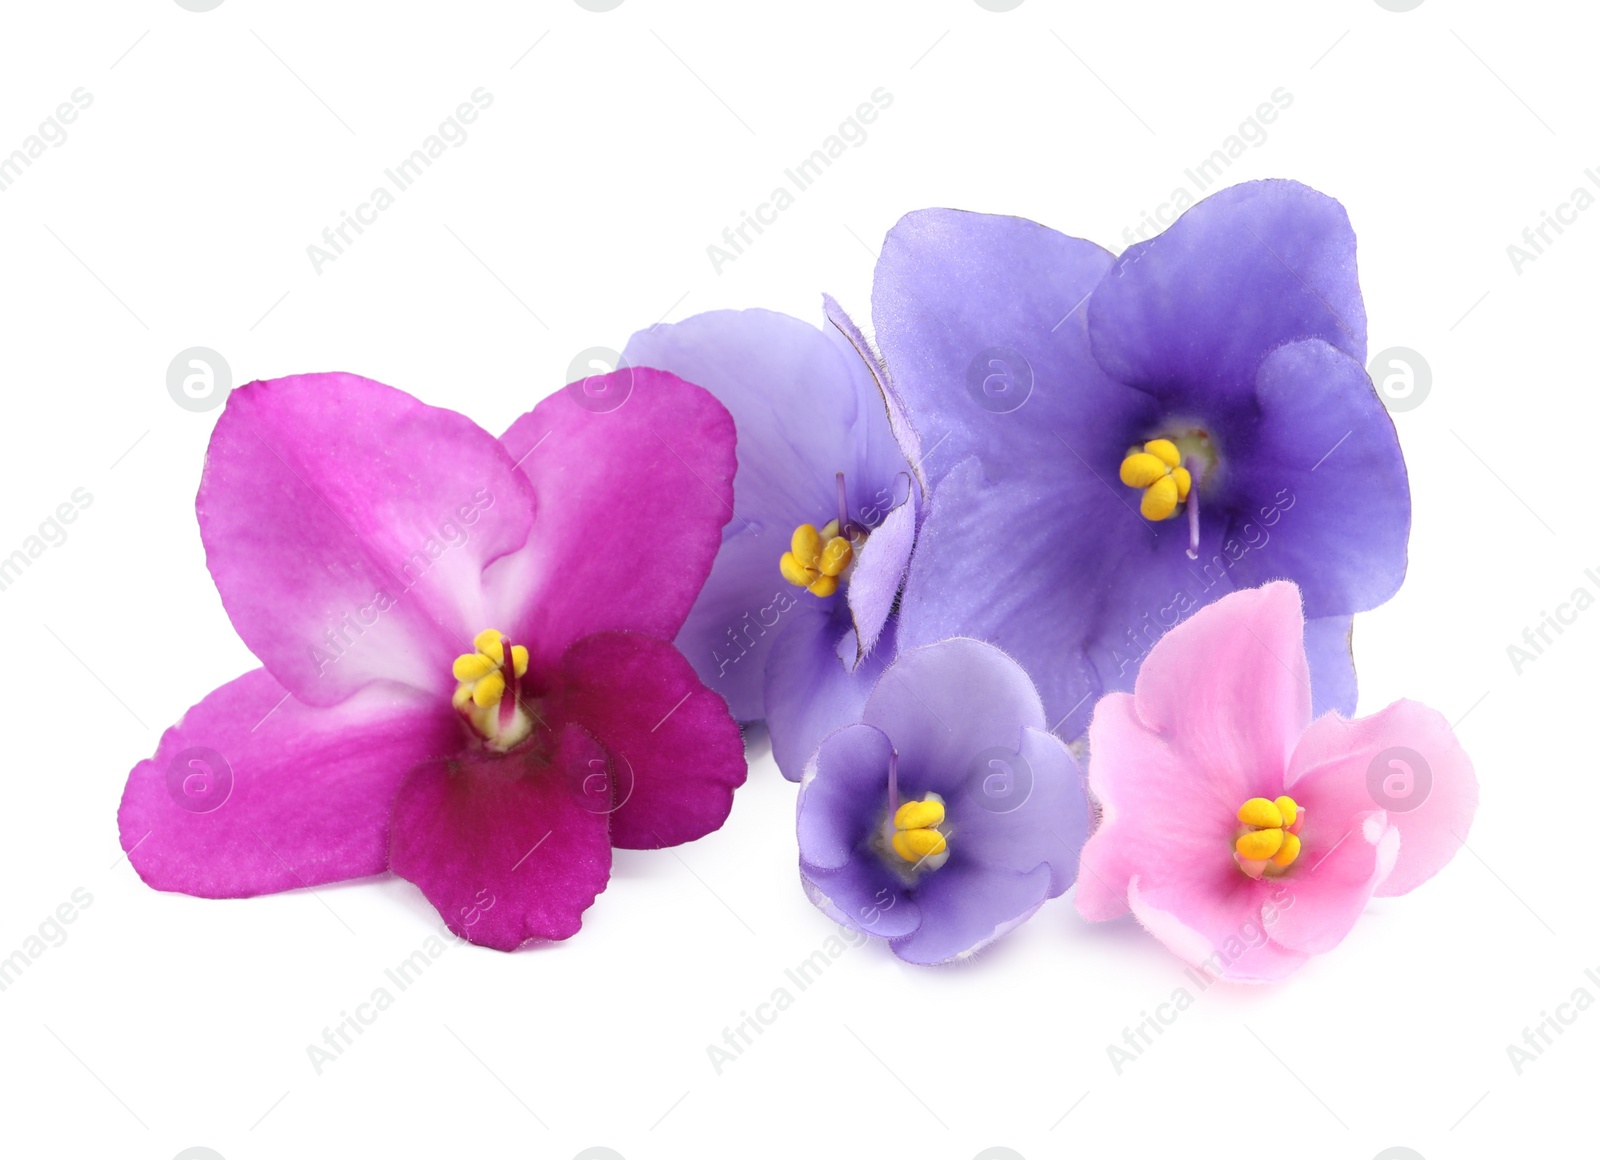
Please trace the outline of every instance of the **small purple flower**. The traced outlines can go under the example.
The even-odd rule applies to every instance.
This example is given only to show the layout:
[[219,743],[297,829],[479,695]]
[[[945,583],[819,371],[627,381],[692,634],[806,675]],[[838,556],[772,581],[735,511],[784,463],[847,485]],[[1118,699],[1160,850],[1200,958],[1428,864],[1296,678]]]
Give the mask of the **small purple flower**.
[[1353,714],[1357,691],[1349,642],[1352,614],[1385,602],[1403,579],[1410,519],[1409,485],[1394,428],[1365,371],[1366,320],[1356,275],[1354,233],[1339,203],[1293,181],[1262,181],[1234,187],[1203,200],[1162,234],[1120,255],[1019,218],[930,209],[906,216],[889,234],[876,272],[873,313],[877,339],[923,444],[939,452],[927,473],[937,480],[903,594],[898,637],[902,650],[960,633],[994,641],[1038,679],[1054,730],[1068,739],[1082,734],[1098,697],[1131,689],[1142,658],[1165,632],[1221,595],[1283,577],[1303,592],[1313,695],[1318,709]]
[[1059,739],[1048,732],[1043,705],[1029,676],[1001,650],[974,639],[954,638],[900,654],[877,681],[858,721],[828,735],[806,768],[796,814],[801,872],[808,895],[821,910],[847,927],[886,939],[897,956],[914,963],[940,963],[966,958],[1027,919],[1045,900],[1062,895],[1073,882],[1087,827],[1086,804],[1077,763]]
[[705,683],[726,697],[736,720],[767,722],[776,764],[793,781],[823,736],[858,717],[874,681],[894,651],[891,612],[904,579],[915,535],[918,493],[915,444],[866,341],[833,300],[824,298],[829,323],[823,330],[793,317],[765,310],[717,311],[639,332],[628,341],[623,357],[631,364],[669,371],[710,390],[735,417],[738,461],[732,512],[711,575],[675,641]]

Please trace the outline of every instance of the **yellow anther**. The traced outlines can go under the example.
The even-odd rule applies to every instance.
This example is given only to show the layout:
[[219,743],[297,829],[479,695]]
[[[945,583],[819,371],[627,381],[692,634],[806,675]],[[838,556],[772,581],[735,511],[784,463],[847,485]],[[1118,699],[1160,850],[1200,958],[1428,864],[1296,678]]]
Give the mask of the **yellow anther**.
[[894,850],[906,862],[915,862],[942,854],[947,850],[947,844],[944,835],[933,829],[914,829],[910,830],[896,830],[891,839]]
[[[1270,859],[1273,864],[1280,868],[1285,868],[1292,864],[1298,857],[1301,849],[1301,840],[1297,835],[1290,833],[1284,833],[1281,847]],[[1270,833],[1275,831],[1261,831],[1261,833]]]
[[840,579],[853,562],[854,548],[850,540],[839,533],[839,522],[829,521],[821,530],[810,524],[803,524],[796,528],[791,537],[791,550],[780,556],[779,567],[784,579],[795,586],[803,587],[818,597],[832,596],[838,589]]
[[1169,475],[1165,475],[1146,488],[1140,502],[1140,513],[1147,519],[1153,521],[1162,521],[1173,515],[1176,510],[1178,502],[1178,487],[1176,481]]
[[1300,812],[1296,802],[1290,796],[1279,796],[1274,804],[1283,816],[1282,826],[1291,827],[1295,825]]
[[810,524],[803,524],[796,528],[791,537],[791,552],[797,563],[808,568],[815,568],[820,558],[823,546],[823,540],[817,528]]
[[1173,441],[1165,439],[1155,439],[1144,443],[1144,451],[1160,460],[1168,468],[1175,469],[1179,467],[1181,460],[1179,449]]
[[503,634],[497,630],[487,629],[478,633],[473,640],[474,647],[478,652],[487,654],[491,647],[498,649],[499,643],[503,638]]
[[1147,519],[1156,522],[1171,518],[1189,497],[1193,482],[1190,471],[1182,465],[1183,454],[1173,440],[1161,438],[1149,440],[1126,455],[1119,468],[1119,477],[1126,486],[1143,489],[1139,512]]
[[472,682],[480,679],[498,667],[498,662],[480,652],[458,656],[452,666],[452,673],[456,680],[463,682]]
[[843,573],[853,560],[853,550],[849,540],[835,535],[823,548],[818,568],[825,576],[836,577]]
[[497,705],[505,688],[505,681],[502,674],[497,670],[488,674],[472,685],[471,696],[474,704],[481,708],[487,708]]
[[[1267,799],[1258,797],[1247,800],[1239,809],[1236,816],[1241,823],[1257,828],[1279,828],[1285,825],[1285,819],[1282,811],[1278,805]],[[1283,802],[1289,799],[1278,799]]]
[[1236,838],[1235,848],[1240,857],[1252,861],[1263,861],[1273,858],[1283,845],[1285,836],[1282,830],[1274,828],[1250,831]]
[[1143,488],[1168,475],[1168,466],[1154,455],[1142,452],[1137,452],[1126,456],[1119,469],[1120,480],[1127,486]]
[[909,801],[901,805],[894,815],[894,825],[898,830],[930,829],[942,824],[945,818],[945,810],[942,802],[935,800]]

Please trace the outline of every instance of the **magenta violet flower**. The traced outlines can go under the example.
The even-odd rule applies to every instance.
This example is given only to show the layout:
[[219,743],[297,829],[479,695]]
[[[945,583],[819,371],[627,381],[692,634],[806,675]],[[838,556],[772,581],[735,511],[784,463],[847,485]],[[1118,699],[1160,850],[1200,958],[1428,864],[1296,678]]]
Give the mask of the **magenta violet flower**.
[[571,936],[609,877],[612,848],[656,848],[693,840],[719,827],[746,772],[737,724],[671,643],[708,572],[731,509],[735,435],[729,414],[707,393],[666,373],[636,369],[626,383],[604,383],[625,405],[586,409],[565,391],[542,402],[497,439],[461,415],[352,374],[316,374],[252,383],[232,392],[212,436],[196,504],[208,564],[230,619],[264,666],[220,687],[191,709],[129,777],[119,813],[120,840],[141,877],[154,888],[231,899],[394,871],[417,884],[456,934],[497,949]]
[[1282,581],[1224,596],[1169,632],[1150,650],[1131,693],[1111,693],[1098,703],[1089,730],[1089,789],[1103,814],[1098,828],[1083,848],[1076,903],[1083,917],[1103,921],[1131,911],[1146,928],[1191,966],[1219,979],[1275,981],[1342,941],[1372,897],[1403,895],[1439,872],[1466,838],[1479,796],[1473,767],[1441,714],[1404,699],[1369,717],[1351,720],[1332,712],[1313,718],[1300,592]]
[[1086,805],[1077,764],[1062,742],[1049,731],[1039,695],[1025,671],[999,649],[974,639],[954,638],[899,654],[878,679],[858,720],[827,736],[806,768],[796,811],[801,874],[808,895],[819,908],[847,928],[886,939],[897,956],[914,963],[942,963],[966,958],[1028,918],[1042,903],[1065,892],[1072,883],[1086,828]]
[[1410,517],[1409,488],[1395,430],[1365,371],[1366,324],[1349,219],[1336,200],[1281,179],[1240,185],[1202,200],[1163,233],[1114,256],[1097,246],[1018,218],[936,209],[909,214],[890,231],[875,275],[873,315],[878,344],[929,458],[933,493],[902,598],[898,644],[906,649],[960,632],[995,642],[1038,679],[1052,723],[1064,738],[1079,737],[1100,694],[1131,688],[1141,660],[1164,631],[1224,593],[1283,577],[1296,581],[1304,598],[1315,703],[1352,714],[1357,694],[1349,641],[1352,614],[1384,602],[1404,577]]
[[622,354],[628,363],[667,370],[705,387],[729,408],[737,425],[739,469],[734,484],[734,516],[724,528],[722,549],[677,641],[705,683],[725,696],[737,720],[767,722],[775,760],[787,778],[797,781],[822,736],[857,717],[893,649],[893,610],[915,538],[918,492],[915,446],[886,379],[863,337],[833,301],[825,297],[825,328],[766,310],[713,311],[634,334]]

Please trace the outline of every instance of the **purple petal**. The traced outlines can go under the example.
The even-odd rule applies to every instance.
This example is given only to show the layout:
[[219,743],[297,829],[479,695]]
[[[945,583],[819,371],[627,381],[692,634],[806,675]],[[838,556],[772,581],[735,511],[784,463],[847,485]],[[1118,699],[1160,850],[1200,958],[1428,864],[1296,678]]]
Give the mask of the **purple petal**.
[[1163,398],[1200,395],[1215,400],[1250,396],[1261,360],[1283,343],[1319,337],[1365,364],[1366,317],[1357,279],[1354,235],[1343,207],[1335,200],[1290,180],[1268,180],[1235,185],[1201,201],[1162,234],[1126,249],[1087,307],[1094,353],[1111,376]]
[[893,500],[895,504],[872,530],[866,542],[858,551],[848,580],[847,597],[857,640],[857,654],[852,660],[857,665],[876,647],[906,577],[916,535],[917,506],[910,478],[908,474]]
[[480,630],[491,626],[482,580],[486,564],[524,544],[533,518],[533,494],[497,441],[462,415],[426,405],[400,391],[351,374],[314,374],[248,384],[232,393],[212,436],[196,506],[210,570],[239,635],[288,691],[307,704],[333,705],[374,680],[400,681],[447,698],[454,687],[450,664]]
[[953,858],[941,869],[929,872],[919,884],[916,897],[921,920],[914,933],[891,942],[891,950],[905,961],[922,964],[936,964],[966,958],[1026,920],[1051,894],[1051,870],[1042,865],[1026,873],[989,869]]
[[1305,647],[1309,665],[1314,712],[1318,715],[1331,711],[1349,719],[1355,715],[1357,702],[1357,681],[1351,644],[1353,619],[1350,615],[1306,619],[1305,628]]
[[1289,343],[1271,353],[1260,366],[1255,395],[1260,418],[1251,431],[1250,445],[1235,448],[1228,457],[1234,473],[1226,483],[1236,494],[1283,499],[1270,526],[1254,511],[1236,515],[1230,534],[1242,536],[1241,525],[1251,518],[1267,542],[1238,561],[1235,584],[1250,587],[1284,575],[1297,580],[1310,617],[1373,609],[1394,594],[1404,577],[1411,512],[1407,473],[1393,424],[1359,362],[1321,341]]
[[141,879],[154,888],[213,898],[243,897],[379,874],[388,867],[390,807],[403,777],[418,763],[455,753],[467,740],[448,702],[394,686],[364,690],[334,707],[312,707],[295,700],[263,669],[246,674],[212,692],[163,735],[153,758],[139,763],[129,776],[117,818],[121,841]]
[[907,470],[873,376],[841,335],[776,312],[750,310],[712,312],[634,334],[623,355],[636,366],[662,367],[702,386],[728,406],[738,430],[739,466],[734,485],[734,517],[726,529],[716,563],[679,636],[679,645],[706,683],[726,697],[740,721],[764,717],[762,670],[775,634],[751,623],[788,587],[777,566],[795,528],[806,522],[820,527],[837,514],[836,473],[844,472],[851,519],[859,519],[893,489],[895,477]]
[[1002,651],[977,639],[955,638],[902,653],[876,683],[862,713],[862,721],[885,732],[899,752],[901,774],[910,793],[938,792],[947,800],[964,791],[974,774],[974,763],[991,750],[1017,751],[1026,730],[1047,728],[1038,693],[1026,672]]
[[769,656],[765,684],[768,725],[774,759],[788,780],[799,780],[806,765],[823,739],[839,727],[859,721],[870,691],[894,651],[893,627],[864,662],[852,669],[840,658],[841,651],[854,658],[853,630],[839,610],[829,611],[810,603],[809,594],[802,593]]

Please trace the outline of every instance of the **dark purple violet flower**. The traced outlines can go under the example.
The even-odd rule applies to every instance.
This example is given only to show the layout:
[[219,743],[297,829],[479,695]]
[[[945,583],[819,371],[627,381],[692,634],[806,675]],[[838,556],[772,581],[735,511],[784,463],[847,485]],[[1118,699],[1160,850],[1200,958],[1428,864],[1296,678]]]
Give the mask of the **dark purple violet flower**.
[[1072,883],[1086,831],[1086,804],[1077,763],[1059,739],[1048,732],[1043,705],[1028,674],[1000,650],[978,640],[955,638],[903,653],[884,670],[857,722],[828,735],[806,768],[797,808],[800,866],[808,896],[829,916],[849,928],[887,939],[898,957],[918,964],[964,959],[1027,919],[1045,900],[1062,895]]
[[736,419],[738,468],[734,483],[734,509],[709,578],[675,642],[703,680],[727,699],[736,720],[767,722],[778,767],[794,781],[824,735],[858,717],[874,681],[894,651],[891,612],[910,558],[917,515],[914,445],[867,343],[833,300],[824,298],[829,323],[822,329],[788,315],[762,310],[710,312],[634,334],[623,353],[626,362],[682,375],[714,394]]
[[887,236],[873,289],[876,337],[921,442],[939,453],[926,473],[937,480],[902,599],[898,639],[902,650],[960,633],[994,641],[1025,665],[1039,682],[1052,725],[1062,737],[1079,737],[1102,693],[1131,690],[1141,660],[1165,631],[1228,592],[1287,577],[1303,592],[1313,697],[1319,710],[1355,711],[1356,687],[1349,642],[1352,615],[1386,601],[1404,577],[1410,517],[1409,485],[1394,428],[1364,369],[1367,324],[1356,276],[1354,233],[1339,203],[1293,181],[1262,181],[1234,187],[1203,200],[1162,234],[1120,255],[1019,218],[930,209],[906,216]]

